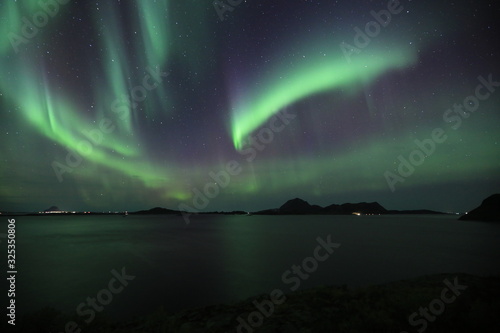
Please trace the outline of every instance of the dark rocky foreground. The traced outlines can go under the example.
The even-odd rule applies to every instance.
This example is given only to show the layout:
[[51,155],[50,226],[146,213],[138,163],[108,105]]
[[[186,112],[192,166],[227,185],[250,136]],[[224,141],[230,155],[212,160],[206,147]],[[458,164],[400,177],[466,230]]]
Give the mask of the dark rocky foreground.
[[[284,303],[274,306],[274,312],[268,317],[262,316],[263,320],[259,327],[242,327],[238,330],[238,317],[247,319],[250,313],[257,311],[254,302],[262,303],[270,299],[270,295],[263,295],[240,302],[226,305],[217,305],[171,313],[160,310],[148,316],[135,319],[125,323],[114,323],[98,317],[88,325],[77,317],[66,316],[52,309],[45,309],[37,313],[18,319],[15,329],[11,326],[1,332],[66,332],[64,328],[66,323],[71,320],[77,322],[82,332],[112,332],[117,333],[136,332],[287,332],[350,332],[389,332],[393,333],[408,332],[496,332],[500,332],[500,277],[481,277],[462,274],[441,274],[410,280],[381,285],[352,289],[344,287],[323,287],[287,294]],[[260,315],[254,314],[254,318],[258,320]],[[409,323],[409,318],[413,318],[413,325]],[[67,332],[81,332],[76,329]]]

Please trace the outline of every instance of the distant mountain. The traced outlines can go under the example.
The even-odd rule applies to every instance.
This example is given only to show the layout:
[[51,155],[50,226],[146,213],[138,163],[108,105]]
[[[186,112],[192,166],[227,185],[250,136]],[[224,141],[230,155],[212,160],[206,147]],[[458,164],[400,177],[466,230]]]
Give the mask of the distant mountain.
[[367,214],[387,214],[387,210],[376,202],[368,203],[364,202],[360,203],[347,203],[340,205],[334,204],[324,207],[317,205],[312,205],[300,198],[295,198],[284,203],[280,208],[265,210],[253,213],[259,215],[309,215],[313,214],[330,215],[350,215],[354,213]]
[[172,210],[164,208],[158,207],[156,207],[149,210],[143,210],[129,213],[129,214],[142,215],[157,215],[174,214],[178,214],[182,213],[180,211]]
[[[361,215],[403,214],[444,214],[444,213],[428,210],[410,210],[406,211],[390,210],[386,209],[377,202],[369,202],[336,204],[332,204],[325,207],[317,205],[313,205],[303,199],[295,198],[288,201],[278,208],[268,209],[251,213],[244,211],[236,211],[224,212],[220,211],[208,212],[199,212],[195,214],[213,214],[236,215],[350,215],[354,214]],[[151,209],[138,211],[129,213],[129,215],[172,215],[181,214],[184,212],[160,207],[156,207]],[[53,206],[43,212],[54,212],[69,213],[60,211],[58,207]],[[108,215],[108,213],[89,213],[100,215]],[[75,214],[85,214],[79,212]],[[117,214],[115,212],[109,214]]]
[[495,194],[483,200],[480,206],[460,217],[459,220],[465,220],[488,221],[500,221],[500,194]]
[[410,210],[406,211],[388,210],[376,202],[366,203],[368,202],[354,203],[334,204],[324,207],[309,204],[307,201],[299,198],[295,198],[284,203],[280,208],[264,210],[252,213],[258,215],[310,215],[314,214],[325,215],[353,215],[351,214],[365,215],[374,214],[372,215],[391,214],[444,214],[444,213],[428,210]]
[[323,208],[319,206],[315,205],[310,205],[308,202],[298,198],[296,198],[288,201],[279,208],[278,211],[281,214],[291,214],[295,215],[304,214],[315,214],[320,212]]

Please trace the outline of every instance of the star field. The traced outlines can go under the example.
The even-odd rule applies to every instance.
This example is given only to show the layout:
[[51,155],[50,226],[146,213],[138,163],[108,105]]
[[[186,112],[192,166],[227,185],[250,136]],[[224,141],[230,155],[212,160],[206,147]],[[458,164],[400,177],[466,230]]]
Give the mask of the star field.
[[[449,4],[424,3],[415,1],[245,1],[222,10],[211,1],[184,0],[44,1],[5,1],[0,4],[0,138],[0,211],[36,211],[55,205],[67,210],[136,210],[159,206],[175,209],[183,204],[196,210],[255,210],[275,207],[296,196],[321,205],[346,202],[377,201],[389,209],[434,209],[444,211],[466,211],[500,188],[499,124],[500,86],[498,35],[499,7],[495,2],[460,1]],[[234,160],[239,167],[227,186],[213,177]],[[196,207],[195,196],[209,185],[219,189],[204,207]],[[434,150],[426,152],[414,142],[432,140],[435,129],[442,129],[443,142],[434,142]],[[410,176],[401,175],[400,156],[415,164]],[[387,172],[400,178],[391,187]],[[474,105],[478,85],[482,85],[478,105]]]

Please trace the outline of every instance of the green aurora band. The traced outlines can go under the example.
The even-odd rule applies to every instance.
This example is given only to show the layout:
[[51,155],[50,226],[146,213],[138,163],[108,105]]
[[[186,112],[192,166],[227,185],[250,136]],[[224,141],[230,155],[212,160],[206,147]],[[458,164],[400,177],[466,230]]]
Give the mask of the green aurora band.
[[[45,137],[67,148],[68,151],[78,151],[80,142],[88,140],[86,133],[97,128],[97,124],[104,118],[116,120],[113,132],[98,144],[94,145],[91,152],[82,157],[101,166],[115,170],[132,177],[138,177],[146,187],[153,188],[164,187],[176,167],[153,166],[145,159],[137,145],[138,136],[132,136],[134,129],[135,110],[130,108],[125,118],[119,117],[111,111],[113,103],[128,96],[131,88],[141,82],[132,82],[131,77],[132,69],[125,48],[123,30],[110,4],[103,4],[99,13],[95,18],[96,22],[104,20],[107,26],[102,33],[101,41],[104,54],[101,70],[105,77],[94,83],[94,96],[97,107],[94,115],[84,116],[80,106],[74,103],[70,93],[61,87],[56,93],[45,73],[43,65],[35,65],[40,62],[31,56],[35,51],[37,39],[44,39],[44,29],[49,29],[51,24],[57,24],[58,16],[67,14],[62,5],[57,15],[50,19],[46,27],[42,27],[34,38],[19,45],[19,55],[16,55],[10,40],[6,38],[0,46],[0,54],[4,60],[0,68],[0,76],[14,78],[8,81],[0,80],[0,89],[10,103],[19,111],[26,121]],[[141,61],[144,65],[144,70],[148,67],[163,66],[167,63],[168,49],[165,34],[169,31],[164,13],[156,6],[167,6],[167,0],[162,0],[158,4],[150,2],[139,2],[138,29],[141,33],[134,41],[136,50],[144,50]],[[21,36],[23,18],[30,18],[41,9],[36,1],[24,1],[4,4],[8,20],[1,20],[0,33],[6,36],[14,34]],[[176,188],[175,184],[169,184],[170,197],[181,199],[187,196],[186,192]],[[93,177],[91,169],[76,168],[76,174],[85,177]],[[161,94],[160,89],[148,92],[149,95]],[[160,97],[148,96],[149,100]],[[148,110],[156,110],[159,108],[148,108]]]
[[[88,163],[72,172],[71,177],[83,199],[92,202],[96,188],[108,190],[121,199],[131,190],[122,184],[123,179],[132,179],[133,189],[144,196],[157,197],[170,203],[192,199],[194,187],[201,189],[211,180],[208,174],[223,169],[225,164],[237,155],[244,171],[231,181],[230,189],[222,191],[217,200],[228,202],[252,195],[279,195],[280,191],[289,192],[310,189],[310,194],[319,196],[357,191],[389,191],[383,176],[384,171],[394,169],[398,154],[406,156],[414,149],[413,138],[427,138],[434,127],[443,125],[449,138],[425,164],[416,171],[416,175],[405,182],[405,186],[424,186],[431,183],[445,183],[462,179],[464,175],[494,174],[500,164],[498,156],[492,156],[491,152],[497,151],[498,132],[495,124],[494,105],[498,105],[497,94],[483,104],[480,112],[491,115],[481,120],[479,112],[465,122],[459,133],[447,129],[441,118],[443,111],[451,106],[450,90],[457,96],[468,96],[476,81],[465,88],[436,85],[434,91],[442,91],[442,100],[414,107],[436,110],[436,121],[420,127],[411,138],[400,135],[396,141],[375,135],[352,143],[352,151],[338,151],[326,144],[319,147],[321,155],[281,154],[280,147],[270,145],[255,163],[246,164],[243,155],[222,152],[204,164],[182,162],[171,158],[161,162],[154,160],[147,151],[148,142],[142,142],[140,122],[144,117],[172,112],[171,104],[181,103],[167,86],[149,91],[147,99],[122,117],[112,111],[114,101],[129,95],[132,88],[140,84],[147,68],[157,66],[164,71],[173,63],[183,65],[182,72],[193,71],[205,74],[210,70],[203,62],[201,40],[208,40],[210,36],[205,9],[192,0],[175,5],[177,10],[189,13],[190,25],[176,27],[173,18],[165,18],[165,12],[158,8],[173,8],[173,1],[161,0],[156,2],[142,1],[137,3],[137,12],[132,14],[132,27],[125,27],[110,3],[101,3],[99,12],[94,12],[94,23],[102,22],[105,27],[96,42],[102,50],[100,65],[93,69],[91,91],[93,108],[88,110],[69,87],[59,86],[36,55],[41,50],[36,47],[47,40],[67,11],[64,6],[33,39],[16,54],[8,38],[0,40],[0,78],[0,90],[4,103],[14,110],[22,126],[28,125],[44,138],[63,148],[56,159],[62,161],[67,151],[77,151],[80,144],[103,118],[113,119],[115,128],[100,144],[94,145],[92,153],[83,156]],[[271,70],[261,70],[269,75],[249,79],[243,92],[238,98],[231,94],[232,110],[228,115],[232,145],[241,153],[247,137],[283,108],[323,93],[341,91],[347,97],[356,96],[376,80],[393,71],[406,69],[417,62],[416,47],[405,47],[402,41],[385,50],[373,44],[359,54],[353,55],[351,64],[346,60],[337,44],[332,47],[322,42],[315,45],[304,45],[306,57],[292,65],[274,64]],[[23,19],[40,10],[37,0],[3,3],[0,24],[0,33],[4,36],[20,32]],[[0,170],[4,179],[30,175],[32,166],[26,163],[18,166],[19,170],[0,164]],[[27,196],[17,185],[0,184],[0,196]],[[388,105],[392,111],[404,117],[402,105],[415,96],[413,92],[407,96],[403,90],[398,97],[402,102]],[[190,39],[175,39],[174,36],[188,35],[190,27],[203,22]],[[421,92],[419,103],[425,103],[430,89]],[[328,54],[315,55],[314,50],[323,48],[329,50]],[[470,155],[471,147],[476,147],[472,158],[464,162],[463,157]],[[444,164],[456,165],[445,173],[441,171]],[[283,131],[283,140],[292,139],[291,132]],[[475,134],[489,130],[487,140]],[[306,44],[304,37],[290,43]],[[281,51],[286,55],[291,48],[284,46]],[[285,63],[287,57],[276,57]],[[132,60],[131,49],[136,51]]]
[[253,132],[274,114],[291,104],[318,93],[344,88],[351,88],[352,93],[390,70],[403,68],[414,63],[417,55],[409,49],[401,49],[393,51],[363,53],[354,56],[350,63],[344,58],[338,48],[336,57],[316,57],[309,60],[287,73],[279,71],[258,90],[252,94],[244,102],[240,101],[232,114],[232,124],[231,128],[233,143],[236,149],[242,149],[247,136]]

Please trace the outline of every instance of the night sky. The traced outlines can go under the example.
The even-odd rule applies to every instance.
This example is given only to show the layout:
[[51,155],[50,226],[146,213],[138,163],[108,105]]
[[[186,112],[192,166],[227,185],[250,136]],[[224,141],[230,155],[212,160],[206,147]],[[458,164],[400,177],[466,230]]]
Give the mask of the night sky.
[[257,210],[276,207],[297,196],[317,205],[348,202],[377,201],[388,209],[431,209],[461,212],[475,208],[484,198],[500,190],[500,92],[499,5],[493,1],[399,1],[325,1],[283,0],[221,1],[215,5],[212,0],[165,0],[49,1],[44,11],[38,0],[6,1],[0,3],[0,211],[39,211],[55,205],[64,210],[140,210],[157,206],[207,211],[222,210]]

